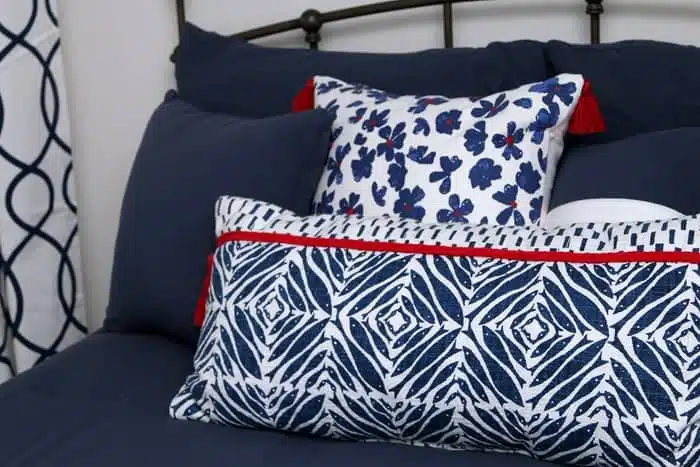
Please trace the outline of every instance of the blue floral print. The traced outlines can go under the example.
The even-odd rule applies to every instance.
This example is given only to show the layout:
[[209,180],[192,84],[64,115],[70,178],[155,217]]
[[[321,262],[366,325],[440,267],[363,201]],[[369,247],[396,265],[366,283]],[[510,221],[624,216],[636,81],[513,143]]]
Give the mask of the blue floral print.
[[517,201],[518,193],[518,186],[507,184],[502,190],[493,194],[493,199],[506,206],[496,217],[497,223],[503,225],[508,224],[512,220],[515,225],[520,226],[525,225],[525,219],[519,209],[519,206]]
[[506,98],[506,94],[502,92],[494,101],[483,99],[479,101],[480,107],[475,108],[471,111],[471,115],[476,118],[490,118],[505,110],[509,103]]
[[344,145],[335,147],[335,157],[329,157],[327,164],[330,173],[328,179],[328,187],[336,183],[340,185],[343,181],[343,173],[341,169],[341,164],[349,153],[351,149],[350,142]]
[[517,160],[523,157],[523,151],[518,146],[522,141],[524,137],[524,130],[521,128],[516,128],[516,122],[512,121],[507,124],[507,130],[506,134],[493,134],[492,142],[496,148],[504,148],[502,154],[504,159],[508,160],[512,159]]
[[458,110],[449,110],[441,113],[437,115],[435,128],[438,133],[446,134],[451,135],[455,131],[461,129],[461,122],[460,120],[462,112]]
[[361,216],[363,213],[363,207],[360,203],[360,196],[356,193],[350,193],[348,198],[344,198],[339,201],[339,207],[338,214],[353,215],[357,215]]
[[448,102],[448,99],[438,96],[428,96],[424,97],[418,97],[415,104],[408,108],[408,112],[418,114],[424,112],[429,105],[439,105]]
[[403,121],[394,126],[393,131],[390,126],[384,126],[379,131],[379,136],[385,140],[377,146],[378,157],[384,156],[388,162],[389,161],[393,160],[396,152],[402,150],[406,136],[405,129],[406,125]]
[[353,175],[353,179],[357,182],[364,178],[371,179],[372,169],[372,164],[374,161],[376,155],[376,151],[377,150],[362,146],[359,150],[359,159],[351,161],[351,167]]
[[485,130],[486,122],[484,121],[479,121],[474,124],[473,128],[466,130],[464,147],[475,156],[479,156],[484,152],[488,135]]
[[315,106],[335,114],[327,163],[314,198],[314,210],[318,213],[342,215],[393,216],[424,222],[469,222],[519,226],[539,222],[543,208],[543,201],[551,188],[568,123],[583,86],[583,76],[566,74],[538,83],[533,83],[487,96],[463,98],[420,95],[397,96],[363,85],[348,84],[336,78],[315,76]]
[[472,188],[478,188],[483,191],[490,187],[493,182],[502,178],[502,167],[496,164],[493,159],[487,158],[480,159],[474,164],[469,173],[469,180],[470,178]]
[[467,223],[469,222],[467,216],[473,212],[474,206],[471,200],[467,199],[461,200],[457,194],[451,194],[448,199],[448,208],[439,210],[437,216],[438,222],[458,222]]
[[425,207],[418,205],[425,198],[425,192],[419,187],[415,187],[412,189],[403,189],[399,191],[399,196],[394,205],[394,213],[399,215],[400,217],[413,219],[421,221],[425,215]]
[[536,223],[540,219],[541,215],[542,206],[543,200],[543,196],[537,196],[539,197],[532,198],[530,202],[530,207],[529,216],[531,223]]
[[557,97],[564,105],[568,106],[573,103],[574,95],[578,88],[575,82],[571,82],[561,83],[559,75],[539,83],[532,85],[529,89],[530,92],[543,93],[548,100],[553,103],[553,97]]
[[451,190],[451,175],[462,166],[463,161],[456,155],[451,157],[446,156],[440,157],[440,168],[441,170],[430,173],[429,178],[429,182],[434,183],[440,181],[439,190],[440,194],[448,194]]
[[537,192],[540,189],[542,176],[533,166],[531,162],[520,163],[520,168],[516,175],[516,182],[519,187],[528,193],[533,194]]
[[373,132],[376,128],[380,128],[387,124],[390,111],[389,108],[383,111],[379,111],[375,109],[376,110],[372,110],[368,118],[364,121],[362,125],[362,129],[368,132]]

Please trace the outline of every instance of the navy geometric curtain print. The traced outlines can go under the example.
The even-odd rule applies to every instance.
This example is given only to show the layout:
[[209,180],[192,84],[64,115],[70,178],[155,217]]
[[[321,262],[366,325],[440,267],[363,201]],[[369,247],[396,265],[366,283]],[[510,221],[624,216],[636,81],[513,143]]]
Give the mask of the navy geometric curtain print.
[[1,2],[0,7],[0,304],[2,311],[0,318],[0,382],[39,363],[84,336],[87,332],[80,263],[72,156],[69,144],[69,129],[55,0],[22,0]]

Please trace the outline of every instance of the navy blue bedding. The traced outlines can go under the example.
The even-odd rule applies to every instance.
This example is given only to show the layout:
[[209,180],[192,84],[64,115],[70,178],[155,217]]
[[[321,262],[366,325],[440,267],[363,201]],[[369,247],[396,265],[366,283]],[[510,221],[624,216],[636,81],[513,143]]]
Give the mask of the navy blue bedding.
[[281,433],[236,429],[194,422],[175,421],[168,417],[168,402],[191,369],[192,349],[160,337],[130,334],[96,333],[37,367],[0,386],[0,413],[4,421],[0,426],[0,457],[3,467],[173,467],[234,465],[238,467],[371,467],[375,466],[428,467],[531,467],[552,465],[520,456],[446,451],[389,444],[355,444],[304,438]]

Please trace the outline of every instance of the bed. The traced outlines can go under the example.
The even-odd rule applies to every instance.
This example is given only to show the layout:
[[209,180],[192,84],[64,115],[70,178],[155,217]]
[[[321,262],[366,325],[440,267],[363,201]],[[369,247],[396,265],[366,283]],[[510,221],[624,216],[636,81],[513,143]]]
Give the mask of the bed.
[[[464,77],[481,96],[560,73],[580,71],[590,79],[608,130],[600,134],[569,134],[548,206],[552,212],[572,202],[593,202],[558,212],[547,228],[566,230],[567,223],[599,222],[566,234],[557,254],[607,235],[643,255],[668,253],[667,265],[697,270],[699,246],[692,233],[698,222],[700,183],[678,183],[680,173],[698,173],[700,162],[687,151],[700,143],[700,84],[696,78],[699,48],[647,41],[600,45],[603,0],[587,0],[583,9],[590,22],[590,46],[526,41],[477,49],[454,48],[452,1],[408,0],[382,2],[333,12],[305,11],[299,18],[250,30],[230,37],[210,33],[186,22],[185,1],[176,1],[182,41],[174,54],[178,91],[169,91],[149,123],[133,167],[122,208],[107,318],[102,329],[35,368],[0,386],[1,464],[8,467],[167,466],[221,465],[256,466],[498,466],[507,467],[556,465],[536,457],[577,465],[698,465],[697,441],[685,441],[683,454],[669,454],[658,439],[634,448],[550,453],[534,442],[527,448],[481,449],[447,449],[388,442],[351,442],[316,436],[313,429],[279,430],[254,425],[254,429],[203,422],[212,416],[184,397],[173,399],[191,374],[201,330],[206,334],[213,324],[192,314],[212,304],[212,260],[206,261],[213,248],[214,201],[224,193],[241,197],[217,201],[218,234],[226,222],[237,225],[230,207],[238,202],[250,225],[279,216],[279,224],[307,230],[302,216],[325,209],[312,199],[326,162],[328,139],[334,137],[327,115],[314,111],[290,117],[291,107],[308,105],[299,95],[309,74],[331,74],[400,93],[438,93],[453,97],[465,96]],[[321,35],[334,21],[425,6],[440,6],[444,17],[444,49],[413,54],[341,54],[319,51]],[[683,383],[695,384],[693,336],[700,335],[689,317],[673,329],[689,356],[676,366],[662,358],[667,373],[683,365]],[[268,49],[244,43],[251,40],[301,28],[309,49]],[[674,73],[687,87],[664,86],[668,77],[649,72],[638,86],[639,67],[652,60]],[[448,67],[439,90],[433,88],[436,63]],[[691,413],[693,387],[676,385]],[[379,61],[393,63],[381,74],[369,70]],[[500,241],[519,245],[517,228]],[[688,313],[697,313],[697,301],[688,290]],[[346,227],[345,220],[331,215],[329,228]],[[414,67],[409,80],[399,72],[403,65]],[[503,211],[516,220],[513,201]],[[662,240],[646,238],[657,226]],[[339,207],[347,213],[357,208],[357,203]],[[465,203],[444,216],[458,216]],[[670,106],[675,112],[651,118]],[[472,63],[480,63],[479,73],[469,72]],[[273,72],[286,68],[285,81]],[[585,347],[593,334],[587,332],[581,342]],[[693,424],[683,432],[696,437]],[[466,57],[462,69],[453,64]],[[265,208],[272,214],[256,218]],[[230,147],[241,152],[232,159]],[[400,230],[388,220],[389,231]],[[270,204],[251,204],[251,199]]]

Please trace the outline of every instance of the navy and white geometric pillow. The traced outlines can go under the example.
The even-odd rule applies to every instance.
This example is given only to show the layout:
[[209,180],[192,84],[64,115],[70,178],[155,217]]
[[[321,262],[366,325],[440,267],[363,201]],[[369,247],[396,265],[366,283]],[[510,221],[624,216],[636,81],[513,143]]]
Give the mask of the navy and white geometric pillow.
[[194,361],[194,368],[168,408],[172,417],[241,427],[274,429],[350,441],[385,441],[418,444],[439,448],[516,453],[558,463],[575,465],[696,467],[700,459],[700,238],[700,216],[642,223],[582,224],[548,231],[537,227],[478,226],[455,223],[432,224],[397,218],[366,218],[345,215],[298,217],[275,206],[242,198],[222,197],[216,205],[218,243],[207,295],[207,311]]
[[349,84],[333,77],[317,76],[313,78],[315,107],[324,108],[336,116],[327,166],[318,187],[314,202],[316,214],[344,213],[371,216],[389,215],[429,222],[459,222],[522,225],[535,224],[546,210],[556,170],[563,148],[563,139],[582,92],[584,80],[579,74],[561,74],[546,81],[527,85],[482,98],[447,98],[440,96],[397,96],[359,84]]

